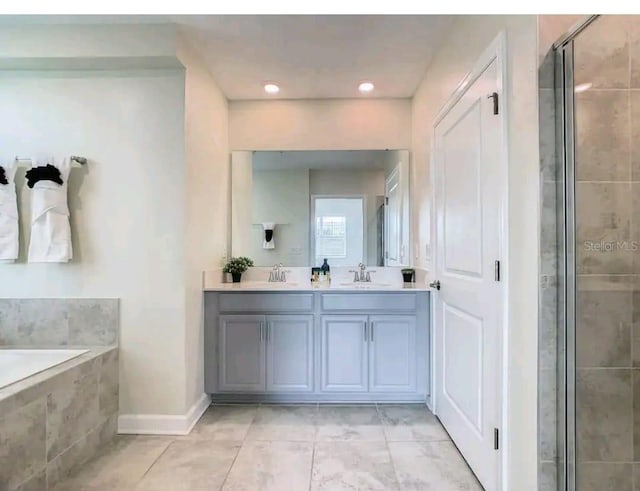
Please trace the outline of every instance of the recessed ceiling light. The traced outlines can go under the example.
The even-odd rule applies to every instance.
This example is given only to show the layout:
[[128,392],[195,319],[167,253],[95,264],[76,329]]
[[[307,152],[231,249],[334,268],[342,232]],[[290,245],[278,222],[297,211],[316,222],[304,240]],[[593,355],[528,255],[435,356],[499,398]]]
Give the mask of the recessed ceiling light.
[[361,82],[358,88],[361,93],[368,93],[374,90],[374,84],[371,82],[366,81],[366,82]]
[[592,87],[593,84],[591,83],[583,83],[575,86],[574,91],[575,93],[579,93],[584,92],[588,90]]
[[271,83],[268,83],[264,85],[264,90],[269,94],[277,94],[280,90],[279,86],[275,84]]

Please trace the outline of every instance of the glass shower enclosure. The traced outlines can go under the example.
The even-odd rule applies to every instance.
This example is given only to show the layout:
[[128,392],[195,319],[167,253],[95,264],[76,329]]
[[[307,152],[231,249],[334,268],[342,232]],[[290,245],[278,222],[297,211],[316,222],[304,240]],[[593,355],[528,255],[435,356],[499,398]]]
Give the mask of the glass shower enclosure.
[[557,319],[556,438],[557,485],[560,490],[601,490],[630,491],[640,489],[640,19],[636,16],[593,16],[555,45],[555,68],[556,168],[552,179],[555,185],[557,285],[556,310]]

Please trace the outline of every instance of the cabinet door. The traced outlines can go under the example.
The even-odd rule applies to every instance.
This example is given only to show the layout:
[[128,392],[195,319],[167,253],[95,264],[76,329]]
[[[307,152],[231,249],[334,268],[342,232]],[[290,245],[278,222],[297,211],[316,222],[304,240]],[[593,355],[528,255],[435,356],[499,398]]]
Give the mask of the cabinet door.
[[267,316],[266,346],[267,366],[267,391],[278,392],[305,392],[313,390],[313,315],[280,315],[280,316]]
[[323,391],[361,392],[367,390],[367,363],[368,353],[367,316],[357,315],[348,315],[344,316],[322,316],[321,346],[321,386]]
[[220,316],[219,330],[220,390],[234,392],[265,391],[265,346],[264,342],[265,330],[265,316],[238,315]]
[[416,319],[412,316],[402,316],[383,315],[379,316],[370,316],[369,369],[369,386],[371,392],[412,392],[416,390]]

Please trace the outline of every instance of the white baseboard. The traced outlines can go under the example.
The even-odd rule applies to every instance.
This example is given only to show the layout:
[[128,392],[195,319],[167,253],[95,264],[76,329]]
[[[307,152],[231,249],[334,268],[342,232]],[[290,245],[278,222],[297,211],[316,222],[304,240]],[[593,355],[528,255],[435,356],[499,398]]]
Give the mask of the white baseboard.
[[184,435],[189,434],[192,429],[211,403],[209,395],[203,394],[199,400],[197,400],[185,415],[140,414],[126,414],[118,416],[118,434],[125,434],[175,435]]

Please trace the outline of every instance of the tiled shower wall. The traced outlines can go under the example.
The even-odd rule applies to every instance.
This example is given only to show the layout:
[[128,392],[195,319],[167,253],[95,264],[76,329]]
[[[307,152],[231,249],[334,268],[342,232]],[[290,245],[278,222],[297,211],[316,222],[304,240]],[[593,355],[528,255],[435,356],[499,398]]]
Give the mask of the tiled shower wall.
[[601,16],[577,36],[574,42],[575,85],[586,90],[575,93],[576,153],[576,371],[576,402],[577,486],[581,491],[610,489],[629,491],[640,488],[640,16]]
[[558,185],[559,169],[556,159],[556,138],[554,90],[554,57],[552,52],[547,52],[539,65],[539,99],[540,157],[541,161],[540,174],[540,204],[541,210],[540,233],[539,310],[538,408],[539,432],[538,438],[539,490],[544,491],[555,491],[557,487],[557,461],[558,453],[556,448],[557,406],[556,381],[557,360],[558,294],[557,207],[556,190]]

